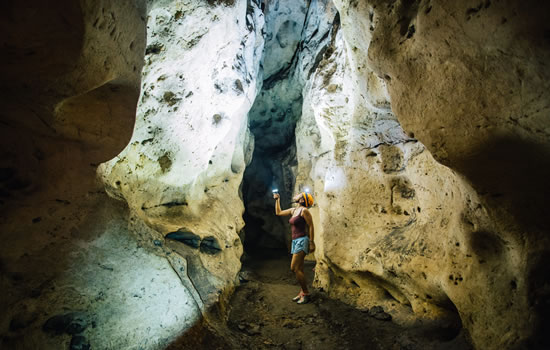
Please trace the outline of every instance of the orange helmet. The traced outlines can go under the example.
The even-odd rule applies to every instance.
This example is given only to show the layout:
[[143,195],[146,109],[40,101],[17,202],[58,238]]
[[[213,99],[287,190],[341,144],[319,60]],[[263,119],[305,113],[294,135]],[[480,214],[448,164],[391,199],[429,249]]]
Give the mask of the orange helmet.
[[313,206],[314,202],[314,199],[312,195],[308,192],[302,192],[301,194],[305,202],[305,206],[309,208],[309,207]]

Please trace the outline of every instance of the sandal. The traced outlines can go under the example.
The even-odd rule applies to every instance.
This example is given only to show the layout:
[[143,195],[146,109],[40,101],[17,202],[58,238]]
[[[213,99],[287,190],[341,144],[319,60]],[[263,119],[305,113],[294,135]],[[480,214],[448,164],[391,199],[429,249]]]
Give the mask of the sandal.
[[300,292],[297,296],[292,299],[292,301],[296,302],[300,300],[302,297],[304,295],[302,291],[300,291]]
[[299,300],[298,299],[297,304],[305,304],[309,302],[310,300],[309,294],[303,294]]

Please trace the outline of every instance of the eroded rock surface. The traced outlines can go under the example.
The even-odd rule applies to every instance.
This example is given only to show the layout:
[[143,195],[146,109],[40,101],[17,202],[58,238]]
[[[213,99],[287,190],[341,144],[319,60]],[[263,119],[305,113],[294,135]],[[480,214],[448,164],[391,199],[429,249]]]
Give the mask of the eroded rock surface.
[[[239,268],[242,245],[238,234],[243,226],[242,214],[244,209],[238,192],[244,170],[252,155],[253,141],[247,127],[247,113],[255,99],[258,72],[263,44],[263,16],[258,3],[244,1],[216,4],[197,2],[183,3],[174,1],[165,3],[152,2],[148,11],[148,30],[141,90],[133,136],[128,146],[115,158],[99,167],[98,171],[110,195],[128,202],[131,211],[152,230],[152,235],[161,240],[167,234],[167,242],[196,272],[195,286],[207,307],[218,300],[218,294],[234,285]],[[194,235],[196,239],[178,240],[178,233]],[[169,258],[175,267],[181,264],[173,258]]]
[[[432,324],[453,339],[463,326],[478,349],[544,347],[549,298],[548,189],[549,162],[548,77],[548,5],[542,2],[494,1],[298,1],[89,1],[48,3],[7,1],[0,5],[2,36],[2,153],[0,171],[1,236],[4,243],[0,249],[1,290],[0,345],[7,348],[123,348],[133,346],[161,349],[179,337],[177,344],[207,345],[203,313],[217,302],[222,315],[240,267],[244,201],[249,208],[247,220],[257,220],[250,241],[264,248],[286,241],[287,225],[273,216],[270,187],[276,185],[288,200],[292,192],[311,184],[318,204],[313,210],[317,239],[316,285],[337,298],[403,325]],[[104,196],[105,186],[110,196],[124,201],[118,203]]]
[[[408,2],[375,2],[335,1],[342,24],[339,36],[305,89],[303,114],[297,128],[298,182],[314,180],[319,206],[317,216],[319,231],[317,285],[339,297],[359,305],[368,306],[381,300],[389,310],[395,309],[398,323],[421,319],[447,323],[449,328],[465,326],[477,348],[508,348],[536,343],[546,314],[543,269],[540,265],[547,255],[547,225],[541,221],[548,215],[543,200],[549,189],[540,180],[548,171],[547,157],[535,159],[527,154],[544,154],[548,143],[546,99],[548,69],[541,62],[548,54],[543,35],[548,23],[541,5],[525,6],[516,2],[492,3]],[[516,108],[522,109],[522,123],[514,122]],[[532,52],[533,56],[523,60],[524,52]],[[453,316],[455,307],[462,321]],[[449,168],[438,164],[430,153]],[[529,83],[522,82],[527,73]],[[522,159],[515,163],[509,157]]]
[[143,3],[131,1],[61,1],[53,3],[8,1],[1,4],[2,47],[7,48],[1,59],[2,116],[0,169],[2,214],[0,222],[2,244],[0,250],[1,288],[0,347],[4,349],[116,348],[120,349],[135,346],[146,348],[162,347],[199,320],[201,313],[194,297],[164,256],[166,247],[155,246],[150,235],[142,240],[135,233],[144,231],[129,214],[125,206],[108,198],[96,180],[96,166],[118,154],[130,139],[135,117],[145,40],[145,8]]
[[[0,224],[3,243],[0,251],[1,289],[0,347],[13,349],[106,348],[162,348],[201,319],[204,303],[190,280],[205,275],[205,270],[189,268],[184,261],[178,261],[173,250],[154,236],[155,232],[121,204],[105,196],[103,186],[96,181],[97,165],[117,155],[130,140],[135,119],[145,44],[146,5],[140,1],[105,1],[57,2],[53,4],[8,1],[2,4],[3,47],[7,48],[2,58],[2,153],[0,169],[2,214]],[[217,246],[208,238],[202,249],[211,252]]]

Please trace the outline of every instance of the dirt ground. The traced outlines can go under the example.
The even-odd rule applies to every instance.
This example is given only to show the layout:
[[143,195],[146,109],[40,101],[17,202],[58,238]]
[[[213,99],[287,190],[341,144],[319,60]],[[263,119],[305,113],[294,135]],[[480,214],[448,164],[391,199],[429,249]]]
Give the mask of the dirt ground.
[[[243,276],[247,279],[236,290],[230,302],[227,324],[225,331],[226,348],[257,349],[331,349],[374,349],[409,350],[423,349],[470,350],[472,348],[463,332],[451,331],[424,327],[404,328],[388,320],[389,316],[383,312],[377,314],[361,311],[335,300],[328,298],[326,294],[311,288],[312,298],[310,304],[298,305],[291,300],[299,291],[294,275],[289,269],[290,257],[284,255],[276,257],[251,259],[243,265]],[[305,270],[310,286],[313,279],[314,262],[306,262]]]

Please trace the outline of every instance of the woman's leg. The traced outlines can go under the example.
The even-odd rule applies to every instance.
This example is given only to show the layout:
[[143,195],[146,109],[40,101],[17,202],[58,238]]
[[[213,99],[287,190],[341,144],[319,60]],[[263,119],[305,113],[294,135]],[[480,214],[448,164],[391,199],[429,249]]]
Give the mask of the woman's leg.
[[303,294],[309,294],[305,277],[304,271],[303,271],[305,255],[306,255],[304,251],[301,251],[293,255],[291,263],[291,269],[295,274],[297,280],[301,287]]

